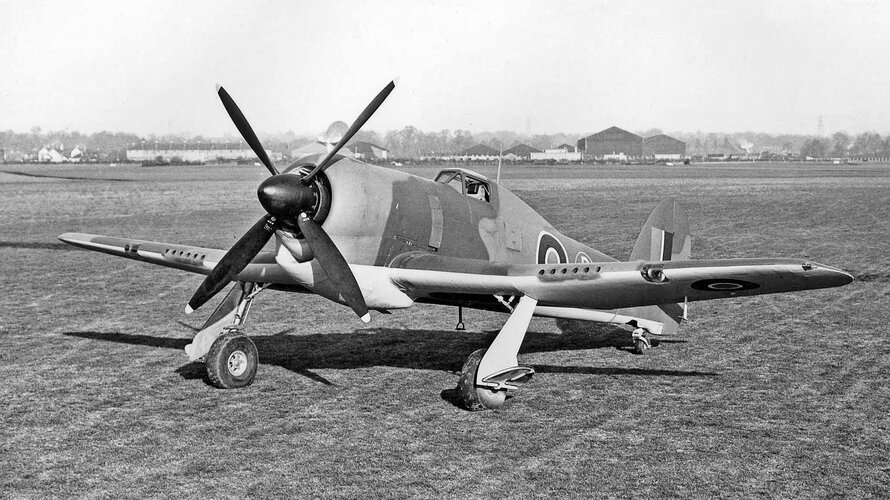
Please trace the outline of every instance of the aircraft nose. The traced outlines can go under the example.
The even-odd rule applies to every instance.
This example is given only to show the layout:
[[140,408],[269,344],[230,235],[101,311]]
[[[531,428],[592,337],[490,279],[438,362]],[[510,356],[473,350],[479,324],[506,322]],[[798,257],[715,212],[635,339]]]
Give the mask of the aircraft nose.
[[261,204],[270,215],[283,219],[295,218],[302,212],[308,212],[313,208],[316,202],[316,195],[312,187],[304,185],[299,176],[291,174],[280,174],[269,177],[260,184],[257,195]]

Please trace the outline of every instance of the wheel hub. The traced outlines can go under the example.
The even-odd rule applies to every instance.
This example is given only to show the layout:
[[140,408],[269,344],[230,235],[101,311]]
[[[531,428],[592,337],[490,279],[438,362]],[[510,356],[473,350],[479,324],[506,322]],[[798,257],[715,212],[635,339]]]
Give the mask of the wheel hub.
[[231,375],[237,377],[243,375],[247,369],[248,362],[247,361],[247,356],[242,350],[238,350],[231,353],[228,359],[227,364],[228,370]]

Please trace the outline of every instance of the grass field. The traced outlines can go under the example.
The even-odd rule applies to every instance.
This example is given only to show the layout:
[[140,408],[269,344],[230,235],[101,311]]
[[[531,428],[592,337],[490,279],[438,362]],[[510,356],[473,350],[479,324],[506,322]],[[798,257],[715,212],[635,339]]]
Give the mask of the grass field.
[[[265,291],[254,304],[247,331],[256,340],[262,362],[255,384],[243,390],[219,391],[206,383],[202,365],[188,363],[182,350],[210,310],[186,317],[181,310],[203,277],[67,247],[55,238],[68,230],[228,248],[262,213],[254,191],[267,172],[260,167],[4,167],[0,177],[0,261],[4,292],[0,298],[0,395],[0,498],[362,497],[545,498],[654,497],[887,497],[890,493],[890,347],[887,336],[890,319],[890,166],[749,164],[672,167],[505,168],[502,181],[566,234],[620,258],[627,258],[641,225],[660,199],[674,195],[682,201],[693,226],[695,258],[782,256],[811,259],[849,270],[858,280],[846,287],[812,292],[690,304],[690,320],[677,335],[640,357],[628,352],[629,334],[619,329],[534,319],[521,356],[539,374],[499,411],[467,413],[448,402],[464,357],[489,342],[507,316],[467,310],[467,332],[455,332],[456,310],[432,305],[375,317],[369,327],[357,321],[348,309],[315,297]],[[412,169],[430,177],[436,169]]]

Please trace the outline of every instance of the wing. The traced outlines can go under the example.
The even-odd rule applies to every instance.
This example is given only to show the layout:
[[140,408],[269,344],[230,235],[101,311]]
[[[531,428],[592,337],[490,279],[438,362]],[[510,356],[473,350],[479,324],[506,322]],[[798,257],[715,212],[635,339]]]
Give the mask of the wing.
[[451,302],[464,298],[470,301],[484,295],[531,296],[542,306],[565,307],[606,310],[631,307],[788,292],[839,286],[853,282],[851,274],[829,266],[796,259],[749,259],[643,262],[615,262],[544,265],[511,265],[472,260],[441,257],[431,254],[406,254],[393,262],[392,280],[416,300]]
[[[832,267],[797,259],[753,259],[644,262],[611,262],[544,265],[514,265],[470,259],[452,258],[423,252],[401,254],[384,273],[404,294],[417,301],[473,305],[477,307],[504,310],[503,297],[528,295],[538,300],[539,306],[605,310],[643,306],[797,291],[846,285],[854,280],[848,273]],[[87,249],[200,274],[208,274],[226,252],[219,249],[78,233],[65,233],[58,238],[64,242]],[[273,252],[262,252],[238,275],[238,280],[283,285],[306,285],[281,268],[275,260]],[[384,276],[374,273],[373,280]]]
[[[79,233],[65,233],[58,237],[61,241],[82,248],[200,274],[207,275],[225,254],[225,250],[176,244]],[[261,252],[237,278],[242,281],[293,285],[293,280],[276,264],[273,252]]]

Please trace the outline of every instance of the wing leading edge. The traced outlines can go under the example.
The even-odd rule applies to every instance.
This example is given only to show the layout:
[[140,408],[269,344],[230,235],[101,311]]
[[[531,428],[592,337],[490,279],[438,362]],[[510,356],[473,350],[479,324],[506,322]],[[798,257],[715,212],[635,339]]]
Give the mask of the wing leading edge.
[[[80,233],[64,233],[57,238],[62,241],[81,248],[199,274],[207,275],[225,254],[224,250],[177,244]],[[291,284],[292,280],[276,264],[273,252],[261,252],[239,276],[239,280],[246,281],[269,283]]]
[[798,259],[746,259],[646,262],[612,262],[545,265],[510,265],[426,255],[406,256],[393,263],[400,268],[392,270],[392,280],[415,298],[434,298],[439,294],[484,294],[527,295],[537,299],[541,306],[568,307],[603,310],[691,301],[718,299],[825,288],[845,285],[853,281],[853,277],[844,271],[828,266]]
[[[366,281],[390,280],[406,299],[439,302],[475,303],[479,297],[515,297],[527,295],[537,300],[539,306],[603,310],[798,291],[841,286],[854,281],[850,274],[833,267],[798,259],[743,259],[648,262],[642,261],[563,264],[519,265],[449,257],[417,252],[405,254],[393,261],[390,268],[378,268],[365,279],[359,278],[362,289],[374,289],[374,284]],[[219,249],[78,233],[66,233],[58,237],[62,241],[82,248],[200,274],[208,274],[226,252]],[[301,284],[278,265],[273,252],[261,252],[237,278],[242,281],[287,285]],[[351,266],[358,270],[369,266]]]

